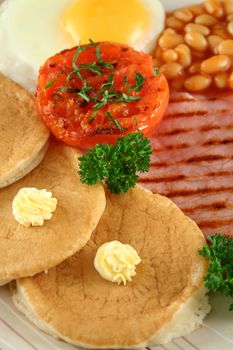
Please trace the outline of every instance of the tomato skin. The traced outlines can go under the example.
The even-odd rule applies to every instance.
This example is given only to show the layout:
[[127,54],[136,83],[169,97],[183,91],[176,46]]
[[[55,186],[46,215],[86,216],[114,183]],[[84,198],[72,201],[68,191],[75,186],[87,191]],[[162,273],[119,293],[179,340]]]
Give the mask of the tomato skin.
[[[125,45],[106,42],[98,44],[103,60],[113,65],[114,71],[103,67],[101,75],[97,75],[87,70],[82,70],[82,77],[97,93],[103,84],[105,84],[111,73],[113,78],[114,89],[122,93],[128,93],[127,89],[135,84],[135,72],[140,73],[145,79],[140,91],[131,90],[130,95],[141,99],[128,102],[110,102],[95,111],[93,109],[94,102],[87,102],[75,93],[64,91],[64,85],[70,89],[82,90],[83,82],[75,73],[68,82],[67,77],[73,70],[72,63],[77,48],[63,51],[48,59],[40,70],[36,98],[37,109],[43,120],[56,138],[72,146],[87,149],[98,143],[113,143],[121,136],[137,130],[137,128],[147,136],[151,135],[166,111],[169,99],[169,88],[165,77],[161,73],[158,77],[154,77],[152,57],[141,52],[140,53]],[[79,54],[76,64],[89,64],[97,61],[96,48],[91,45]],[[124,131],[119,130],[113,122],[106,117],[107,113],[111,114]],[[94,111],[96,116],[90,122]],[[124,79],[127,79],[127,86]]]

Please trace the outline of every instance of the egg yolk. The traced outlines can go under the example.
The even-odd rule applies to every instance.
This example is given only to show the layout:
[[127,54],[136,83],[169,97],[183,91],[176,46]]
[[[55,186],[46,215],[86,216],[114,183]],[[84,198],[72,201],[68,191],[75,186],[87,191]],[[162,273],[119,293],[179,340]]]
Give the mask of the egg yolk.
[[124,43],[131,45],[137,41],[145,32],[149,26],[150,17],[149,12],[145,7],[140,0],[74,0],[64,13],[62,19],[62,27],[71,37],[73,42],[76,44],[82,43],[83,44],[88,43],[90,38],[95,41],[110,41]]

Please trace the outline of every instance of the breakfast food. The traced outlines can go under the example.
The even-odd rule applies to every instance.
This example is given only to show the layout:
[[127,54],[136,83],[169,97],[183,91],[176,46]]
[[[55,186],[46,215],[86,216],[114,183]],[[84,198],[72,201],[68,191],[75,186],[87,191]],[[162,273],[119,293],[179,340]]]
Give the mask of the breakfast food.
[[[91,348],[136,348],[169,341],[173,338],[189,333],[202,323],[203,319],[209,310],[208,300],[203,283],[203,278],[207,270],[207,262],[198,255],[198,250],[205,242],[203,235],[194,222],[188,218],[168,199],[159,195],[154,195],[137,185],[134,189],[123,195],[114,195],[106,192],[107,199],[106,208],[95,231],[86,246],[79,252],[61,264],[45,273],[16,281],[16,286],[12,287],[14,303],[32,322],[47,333],[76,345]],[[142,261],[137,267],[137,272],[130,283],[119,285],[103,279],[95,269],[94,260],[97,250],[102,244],[114,240],[119,240],[123,243],[129,243],[138,253]]]
[[65,12],[63,18],[63,28],[71,37],[77,46],[80,41],[85,44],[91,38],[95,41],[112,41],[127,44],[139,51],[142,51],[150,53],[156,44],[156,40],[164,25],[164,10],[161,2],[157,0],[105,0],[75,0],[70,2],[70,5]]
[[108,189],[113,193],[118,194],[127,192],[129,189],[134,187],[139,178],[139,174],[148,171],[150,167],[150,157],[152,153],[152,148],[149,140],[137,131],[136,133],[132,133],[117,140],[114,145],[103,144],[101,145],[98,144],[87,152],[81,157],[79,159],[80,163],[78,172],[82,183],[89,185],[93,185],[101,181],[104,181]]
[[[77,157],[79,154],[76,150],[63,145],[57,144],[52,140],[49,149],[42,163],[33,171],[25,177],[16,183],[0,191],[1,200],[0,205],[0,250],[1,254],[0,265],[0,283],[4,284],[6,281],[25,276],[30,276],[54,266],[72,255],[85,245],[98,222],[105,206],[105,197],[104,190],[100,184],[93,187],[89,187],[81,183],[77,175],[77,168],[78,162]],[[18,191],[25,187],[35,187],[38,189],[45,189],[52,191],[53,195],[57,200],[57,208],[50,220],[45,222],[43,226],[26,227],[17,222],[12,213],[12,202]]]
[[75,147],[88,148],[98,143],[114,143],[119,136],[129,133],[138,129],[147,135],[151,134],[166,110],[169,98],[168,84],[163,75],[155,76],[152,57],[142,52],[138,52],[125,45],[107,42],[95,43],[92,40],[89,44],[66,50],[48,59],[40,69],[36,99],[39,113],[46,125],[57,138]]
[[[36,101],[29,97],[23,99],[19,90],[7,92],[6,111],[11,97],[18,109],[13,118],[36,102],[37,111],[42,120],[30,118],[29,129],[26,122],[22,122],[19,136],[13,120],[4,119],[5,145],[17,144],[12,154],[2,155],[7,165],[26,146],[25,135],[36,133],[39,125],[46,131],[46,141],[39,155],[29,149],[30,165],[36,158],[38,167],[16,183],[1,190],[0,219],[0,285],[9,282],[15,305],[39,328],[51,335],[76,345],[91,348],[138,348],[167,343],[176,337],[187,335],[199,326],[210,309],[206,290],[219,291],[232,298],[233,247],[232,214],[232,189],[233,169],[232,133],[233,121],[232,112],[233,2],[226,0],[207,0],[197,5],[175,10],[167,14],[165,30],[161,33],[153,57],[147,55],[154,47],[158,33],[163,28],[164,14],[161,4],[154,0],[69,0],[49,1],[5,0],[0,9],[0,41],[1,47],[0,70],[35,93]],[[12,182],[25,175],[20,162],[13,170]],[[49,133],[42,121],[55,136],[42,163],[38,165],[46,150]],[[84,154],[59,142],[88,150]],[[150,192],[135,184],[139,177],[142,185],[154,192]],[[180,347],[178,341],[160,348]],[[4,92],[5,86],[13,83],[6,80],[0,88]],[[153,137],[147,138],[161,122]],[[37,92],[35,87],[38,73]]]
[[94,263],[95,268],[103,278],[109,281],[120,284],[123,283],[125,286],[127,282],[131,282],[133,277],[136,275],[136,267],[141,261],[140,257],[134,248],[129,244],[124,244],[120,242],[115,240],[102,244],[98,249],[95,256]]
[[173,93],[166,115],[151,140],[154,150],[151,159],[151,168],[149,172],[140,176],[140,183],[150,190],[168,197],[189,216],[196,222],[206,236],[217,233],[233,236],[233,227],[232,223],[233,211],[232,205],[233,155],[232,139],[233,117],[232,92],[217,94],[195,95],[186,93]]
[[233,4],[231,0],[205,0],[202,4],[194,6],[189,6],[179,9],[167,14],[166,23],[166,28],[161,35],[155,53],[155,63],[170,81],[173,88],[181,90],[182,88],[194,92],[201,91],[214,87],[221,90],[228,87],[233,90],[233,73],[232,69],[233,41]]
[[1,132],[0,145],[0,161],[1,165],[0,170],[0,188],[6,187],[23,177],[36,167],[42,160],[48,147],[49,131],[37,115],[33,98],[23,89],[15,83],[0,73],[0,128]]
[[42,226],[45,220],[51,220],[53,213],[57,207],[57,198],[52,197],[52,193],[47,191],[44,189],[39,190],[33,187],[26,187],[20,189],[14,198],[12,204],[12,211],[13,215],[18,222],[23,225],[27,227],[32,226]]
[[157,38],[164,25],[164,10],[159,0],[77,0],[61,0],[57,1],[37,0],[5,0],[0,7],[0,44],[1,50],[0,71],[33,92],[35,92],[38,72],[39,68],[47,58],[64,49],[74,47],[80,43],[87,44],[90,37],[96,41],[104,41],[109,40],[128,44],[140,51],[151,52],[155,46]]
[[205,285],[209,291],[219,292],[228,297],[232,297],[230,298],[231,303],[229,307],[229,311],[233,311],[233,282],[232,278],[233,272],[233,237],[226,237],[220,234],[215,234],[208,237],[208,241],[199,252],[200,255],[204,257],[208,260],[208,270],[206,275],[204,279],[205,281]]

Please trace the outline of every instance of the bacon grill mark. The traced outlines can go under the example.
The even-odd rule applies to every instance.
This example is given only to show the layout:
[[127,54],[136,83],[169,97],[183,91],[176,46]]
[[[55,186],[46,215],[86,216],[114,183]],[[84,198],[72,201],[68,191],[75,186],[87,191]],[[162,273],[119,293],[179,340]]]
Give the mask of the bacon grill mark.
[[146,188],[169,197],[189,216],[195,220],[205,235],[217,233],[233,236],[233,94],[222,94],[217,97],[211,96],[192,95],[187,93],[174,93],[167,114],[151,140],[153,148],[152,162],[150,170],[147,174],[143,174],[140,179],[141,184]]
[[209,114],[208,113],[206,110],[202,110],[204,111],[198,111],[194,113],[192,112],[180,112],[180,113],[173,115],[175,114],[167,114],[166,117],[167,120],[173,118],[173,117],[177,118],[181,118],[186,117],[184,118],[193,117],[195,115],[196,117],[200,116],[201,117]]
[[209,145],[222,143],[224,144],[228,143],[233,142],[233,128],[227,127],[229,128],[222,128],[214,127],[216,128],[201,129],[197,130],[193,130],[179,133],[169,134],[170,137],[168,139],[167,135],[163,136],[160,134],[159,140],[153,139],[152,146],[157,153],[159,150],[175,149],[188,147],[202,144],[203,145]]

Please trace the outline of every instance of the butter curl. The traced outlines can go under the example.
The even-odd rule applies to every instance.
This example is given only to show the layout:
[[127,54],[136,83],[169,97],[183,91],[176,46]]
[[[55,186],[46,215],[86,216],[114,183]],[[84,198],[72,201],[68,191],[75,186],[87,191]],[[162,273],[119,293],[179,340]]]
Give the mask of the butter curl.
[[57,199],[52,197],[52,193],[45,190],[46,189],[39,190],[35,188],[22,188],[17,194],[14,199],[12,203],[12,208],[13,214],[16,220],[21,224],[27,227],[31,226],[42,226],[45,220],[51,220],[52,214],[55,210],[57,206]]
[[126,285],[127,281],[132,281],[132,277],[136,275],[136,267],[141,261],[140,257],[136,251],[131,245],[127,244],[123,244],[118,241],[112,241],[106,243],[99,247],[94,260],[94,265],[96,269],[103,278],[112,282]]

